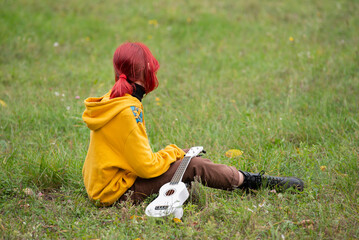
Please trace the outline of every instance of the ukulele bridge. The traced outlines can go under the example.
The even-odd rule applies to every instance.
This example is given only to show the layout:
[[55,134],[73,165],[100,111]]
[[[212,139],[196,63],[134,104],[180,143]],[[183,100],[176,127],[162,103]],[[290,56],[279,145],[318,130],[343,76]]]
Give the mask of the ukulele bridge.
[[155,210],[167,210],[168,208],[168,206],[157,206],[156,205]]

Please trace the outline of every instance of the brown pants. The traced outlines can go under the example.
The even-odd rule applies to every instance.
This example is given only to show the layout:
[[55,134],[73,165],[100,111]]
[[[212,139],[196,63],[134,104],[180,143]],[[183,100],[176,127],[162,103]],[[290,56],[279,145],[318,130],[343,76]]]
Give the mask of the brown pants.
[[[206,186],[219,189],[230,190],[234,190],[232,189],[239,184],[239,176],[237,168],[221,164],[216,164],[207,159],[196,157],[192,158],[184,174],[182,181],[189,184],[196,179],[199,179]],[[135,202],[139,203],[145,199],[145,198],[154,193],[158,193],[160,188],[165,184],[171,181],[172,178],[182,160],[179,160],[171,164],[170,168],[163,174],[157,177],[149,179],[146,179],[138,177],[133,185],[118,201],[124,201],[130,198]]]

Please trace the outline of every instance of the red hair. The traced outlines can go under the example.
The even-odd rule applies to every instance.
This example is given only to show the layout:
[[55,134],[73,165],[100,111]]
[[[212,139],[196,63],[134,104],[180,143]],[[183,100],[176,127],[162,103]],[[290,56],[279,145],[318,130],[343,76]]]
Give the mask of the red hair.
[[111,93],[110,98],[120,97],[126,94],[132,94],[134,90],[134,83],[137,82],[143,83],[142,84],[145,89],[145,93],[147,94],[157,88],[158,84],[156,73],[159,68],[159,63],[152,54],[147,46],[142,43],[124,43],[117,48],[114,54],[113,61],[114,70],[115,74],[115,83],[112,89]]

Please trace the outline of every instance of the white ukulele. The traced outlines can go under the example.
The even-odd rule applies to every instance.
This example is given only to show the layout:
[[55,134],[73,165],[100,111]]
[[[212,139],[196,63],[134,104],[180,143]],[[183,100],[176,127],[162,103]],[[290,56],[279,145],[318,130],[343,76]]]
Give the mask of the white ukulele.
[[153,217],[160,217],[167,216],[173,214],[176,218],[181,219],[183,212],[182,206],[189,196],[189,193],[187,189],[185,184],[181,181],[184,174],[191,159],[199,154],[204,151],[202,146],[197,146],[191,148],[184,157],[181,163],[175,173],[171,181],[162,186],[159,191],[159,196],[153,201],[148,205],[145,211],[146,215]]

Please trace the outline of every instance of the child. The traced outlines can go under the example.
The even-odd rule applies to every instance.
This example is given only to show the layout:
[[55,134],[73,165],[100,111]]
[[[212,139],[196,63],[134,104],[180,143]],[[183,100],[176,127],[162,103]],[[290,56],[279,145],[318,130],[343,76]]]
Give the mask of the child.
[[[143,95],[152,92],[158,85],[156,73],[159,68],[159,63],[143,43],[125,43],[118,47],[114,53],[113,62],[115,77],[115,83],[112,89],[105,95],[99,98],[89,98],[85,100],[86,109],[83,114],[83,119],[91,131],[90,136],[90,143],[86,159],[83,168],[84,183],[88,194],[91,199],[98,202],[102,205],[110,205],[118,201],[126,200],[128,196],[137,203],[143,200],[152,193],[158,193],[161,186],[170,181],[185,154],[185,151],[173,144],[155,153],[151,150],[146,132],[142,101]],[[280,177],[264,176],[262,172],[257,174],[242,171],[235,168],[221,164],[216,164],[207,159],[196,157],[191,160],[183,177],[183,182],[188,183],[199,177],[206,186],[220,189],[231,190],[236,188],[247,189],[257,189],[262,187],[286,189],[292,187],[302,190],[304,185],[300,179],[292,177]]]

